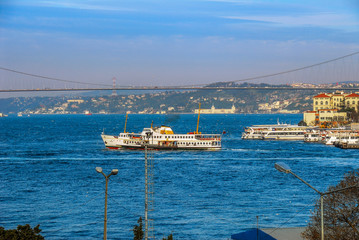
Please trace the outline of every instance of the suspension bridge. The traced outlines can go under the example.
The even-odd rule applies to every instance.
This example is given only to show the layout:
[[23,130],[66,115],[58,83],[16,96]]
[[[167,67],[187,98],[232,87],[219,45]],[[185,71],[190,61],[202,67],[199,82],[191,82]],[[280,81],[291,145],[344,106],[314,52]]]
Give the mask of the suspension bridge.
[[[86,82],[64,79],[26,72],[0,66],[0,93],[27,92],[48,92],[71,91],[87,91],[102,90],[106,91],[127,90],[220,90],[245,90],[249,89],[270,90],[347,90],[354,91],[359,90],[359,51],[332,59],[298,68],[264,75],[256,76],[229,81],[217,81],[222,84],[214,83],[191,85],[163,86],[121,86],[116,84],[116,79],[113,78],[112,84],[96,83]],[[254,81],[273,84],[277,82],[286,83],[281,85],[261,86],[242,86],[237,84],[243,82],[252,82]],[[328,83],[348,83],[344,87],[322,83]],[[311,84],[316,82],[321,82],[322,84]],[[294,84],[295,83],[303,83],[302,85]]]

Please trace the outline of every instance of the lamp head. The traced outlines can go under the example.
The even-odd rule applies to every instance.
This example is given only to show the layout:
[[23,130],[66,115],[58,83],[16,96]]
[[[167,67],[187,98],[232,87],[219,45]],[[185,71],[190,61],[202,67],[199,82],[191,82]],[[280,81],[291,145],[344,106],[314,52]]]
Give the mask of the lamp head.
[[117,175],[118,173],[118,169],[114,169],[111,171],[111,175]]
[[282,162],[278,162],[280,163],[275,163],[275,168],[280,172],[287,173],[287,174],[291,172],[291,171],[290,167],[286,164]]
[[100,167],[96,167],[96,170],[98,173],[102,173],[102,168]]

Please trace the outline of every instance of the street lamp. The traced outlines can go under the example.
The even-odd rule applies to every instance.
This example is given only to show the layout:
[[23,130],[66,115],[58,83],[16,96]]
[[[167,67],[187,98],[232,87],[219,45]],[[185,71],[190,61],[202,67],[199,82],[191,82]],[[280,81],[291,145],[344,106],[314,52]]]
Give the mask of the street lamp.
[[316,189],[308,183],[291,171],[290,167],[287,164],[283,163],[275,163],[275,168],[280,172],[286,173],[286,174],[290,173],[291,174],[300,180],[308,186],[319,194],[320,194],[320,201],[321,207],[320,205],[321,211],[321,240],[324,240],[324,225],[323,206],[323,199],[324,195],[332,194],[333,193],[346,190],[350,188],[357,187],[359,187],[356,185],[352,186],[334,190],[333,191],[325,192],[320,192],[320,191]]
[[104,176],[106,180],[105,195],[105,203],[104,220],[104,240],[108,239],[107,238],[107,204],[108,186],[108,181],[110,176],[113,175],[117,175],[118,171],[118,169],[113,169],[110,174],[107,175],[103,172],[101,167],[96,167],[96,171]]

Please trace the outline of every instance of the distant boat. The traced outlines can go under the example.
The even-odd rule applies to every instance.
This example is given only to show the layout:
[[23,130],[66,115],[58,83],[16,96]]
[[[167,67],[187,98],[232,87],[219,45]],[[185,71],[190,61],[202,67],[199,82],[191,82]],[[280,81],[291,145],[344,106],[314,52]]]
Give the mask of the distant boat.
[[18,117],[22,117],[23,116],[21,112],[20,111],[17,115]]
[[89,111],[87,110],[83,113],[86,115],[91,115],[93,114]]

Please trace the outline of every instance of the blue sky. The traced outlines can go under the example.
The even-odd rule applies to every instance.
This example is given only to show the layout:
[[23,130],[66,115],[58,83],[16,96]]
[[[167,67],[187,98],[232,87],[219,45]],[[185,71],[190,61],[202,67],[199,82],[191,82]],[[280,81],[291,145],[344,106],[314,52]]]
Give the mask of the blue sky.
[[[0,5],[0,66],[30,73],[76,81],[108,84],[112,84],[112,78],[116,76],[118,85],[176,85],[201,84],[222,81],[230,81],[297,68],[345,55],[359,50],[359,0],[318,0],[314,1],[302,0],[285,1],[281,0],[266,1],[262,0],[203,0],[161,1],[157,0],[135,1],[103,0],[74,0],[70,1],[50,0],[37,1],[33,0],[1,0]],[[45,85],[44,81],[8,72],[0,71],[0,87],[29,87]],[[258,82],[286,82],[286,79],[263,79]],[[296,76],[292,81],[298,81]],[[316,80],[323,83],[323,79]]]

